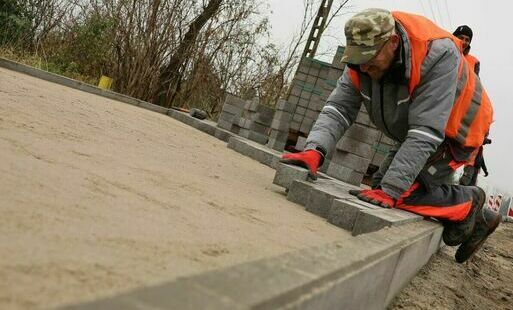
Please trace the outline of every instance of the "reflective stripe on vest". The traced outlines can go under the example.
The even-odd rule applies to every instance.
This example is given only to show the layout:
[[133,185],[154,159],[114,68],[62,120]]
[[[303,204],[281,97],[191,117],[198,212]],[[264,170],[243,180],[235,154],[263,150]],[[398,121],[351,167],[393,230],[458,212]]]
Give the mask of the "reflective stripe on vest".
[[[461,52],[461,59],[459,67],[458,80],[454,104],[445,131],[446,136],[455,140],[465,147],[479,147],[488,133],[493,118],[493,109],[489,99],[479,80]],[[461,44],[459,40],[424,17],[412,14],[400,12],[392,12],[394,19],[402,25],[405,30],[411,45],[411,73],[408,87],[411,96],[421,80],[421,67],[429,50],[429,43],[433,40],[446,38],[450,39],[462,50]],[[353,69],[349,69],[349,75],[353,84],[357,89],[361,89],[359,73]]]

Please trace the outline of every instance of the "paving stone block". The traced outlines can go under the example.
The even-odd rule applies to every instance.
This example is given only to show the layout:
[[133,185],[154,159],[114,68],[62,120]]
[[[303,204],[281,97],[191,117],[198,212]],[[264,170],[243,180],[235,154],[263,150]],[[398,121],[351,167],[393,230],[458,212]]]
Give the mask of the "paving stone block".
[[292,119],[292,115],[294,115],[290,112],[287,112],[279,110],[274,114],[273,121],[277,121],[281,122],[283,121],[288,122]]
[[349,231],[352,231],[357,218],[360,211],[365,210],[379,209],[380,207],[375,206],[370,204],[367,206],[358,202],[353,199],[348,198],[346,199],[335,199],[332,204],[328,218],[328,222]]
[[299,106],[296,107],[295,115],[305,115],[306,111],[306,108]]
[[356,155],[366,158],[370,158],[373,154],[374,150],[373,150],[371,145],[356,140],[349,137],[344,136],[336,145],[336,149],[339,150],[355,154]]
[[274,169],[276,168],[278,164],[281,157],[281,153],[250,140],[239,137],[231,137],[228,142],[228,147],[235,151],[251,158]]
[[271,123],[271,126],[270,126],[273,130],[274,131],[288,132],[290,125],[291,120],[289,119],[288,121],[284,120],[281,121],[276,119]]
[[338,164],[333,162],[331,162],[327,169],[327,174],[338,179],[353,185],[360,185],[363,178],[364,174]]
[[372,123],[368,114],[364,113],[358,113],[355,122],[359,124],[367,125],[372,125]]
[[236,106],[230,104],[226,104],[226,102],[223,106],[221,114],[226,113],[234,115],[241,115],[243,111],[244,110]]
[[334,154],[332,158],[332,163],[334,163],[344,167],[349,168],[357,172],[365,173],[366,172],[371,160],[368,158],[363,157],[344,151],[337,150]]
[[312,86],[315,85],[317,78],[316,76],[310,75],[310,72],[308,76],[307,75],[306,83],[312,85]]
[[309,104],[309,100],[307,99],[301,98],[300,97],[297,105],[300,107],[307,108]]
[[305,205],[307,211],[308,211],[327,219],[333,202],[336,199],[347,198],[351,197],[346,187],[338,186],[332,183],[326,182],[320,180],[314,183],[315,185],[311,189]]
[[304,206],[309,196],[310,192],[312,188],[311,183],[307,181],[294,180],[288,189],[287,196],[287,200],[298,204]]
[[421,221],[423,217],[412,213],[397,209],[384,209],[380,210],[361,210],[358,215],[353,228],[352,234],[356,236],[357,235],[371,232],[379,230],[385,227],[398,226],[413,222]]
[[296,143],[295,149],[301,151],[305,148],[306,144],[306,138],[301,136],[299,136]]
[[276,108],[276,110],[291,113],[291,114],[294,112],[295,106],[293,103],[283,99],[279,99]]
[[302,115],[297,113],[293,115],[292,120],[294,122],[301,123],[304,118],[304,115]]
[[290,129],[293,130],[298,131],[300,127],[300,122],[292,121],[290,125]]
[[262,144],[266,144],[268,140],[268,136],[265,134],[257,133],[259,132],[250,131],[250,132],[247,138],[258,143]]
[[272,139],[280,141],[286,142],[287,139],[289,135],[289,133],[288,131],[284,131],[272,130],[269,136],[270,139]]
[[217,123],[217,126],[220,128],[225,129],[230,131],[232,129],[233,123],[228,121],[222,120],[224,119],[219,119]]
[[257,108],[258,117],[258,121],[259,121],[265,124],[270,124],[274,116],[275,110],[272,108],[268,106],[260,104]]
[[283,187],[289,190],[294,180],[307,181],[308,179],[308,170],[302,167],[296,165],[292,165],[283,163],[279,163],[276,168],[276,172],[273,181],[273,183]]
[[[287,102],[294,106],[292,110],[292,112],[294,111],[296,106],[299,101],[299,95],[294,95],[291,93],[287,99]],[[299,93],[300,95],[300,90]]]
[[304,81],[306,81],[307,77],[307,74],[306,74],[302,72],[298,72],[294,77],[295,80]]
[[233,137],[235,134],[227,130],[225,130],[221,128],[216,128],[215,133],[214,131],[214,136],[219,139],[223,141],[228,142],[229,140],[229,138]]
[[299,131],[305,134],[308,134],[310,131],[312,127],[314,122],[310,119],[305,117],[305,118],[301,124]]
[[257,112],[257,110],[260,104],[257,98],[254,98],[251,100],[246,101],[245,108],[245,110],[252,112]]
[[319,112],[314,110],[312,110],[309,108],[306,110],[305,117],[311,118],[309,119],[316,120],[318,118]]
[[[294,84],[291,91],[291,96],[293,96],[297,98],[299,98],[301,94],[301,88],[298,84],[294,83]],[[290,101],[293,102],[295,101]]]
[[325,105],[326,101],[320,98],[316,99],[318,100],[311,100],[310,103],[309,108],[312,110],[317,111],[321,111],[322,109]]
[[254,121],[250,123],[249,129],[252,131],[258,133],[267,135],[268,129],[269,131],[269,126],[263,125],[255,121]]
[[273,139],[269,139],[267,142],[266,146],[267,146],[272,149],[279,151],[283,151],[286,145],[286,142],[282,140]]
[[240,98],[236,96],[229,94],[227,94],[225,100],[225,104],[228,104],[237,107],[241,110],[242,110],[245,108],[246,100]]
[[345,136],[349,137],[354,139],[371,145],[375,143],[379,137],[380,132],[376,129],[369,128],[359,124],[354,124],[346,131]]

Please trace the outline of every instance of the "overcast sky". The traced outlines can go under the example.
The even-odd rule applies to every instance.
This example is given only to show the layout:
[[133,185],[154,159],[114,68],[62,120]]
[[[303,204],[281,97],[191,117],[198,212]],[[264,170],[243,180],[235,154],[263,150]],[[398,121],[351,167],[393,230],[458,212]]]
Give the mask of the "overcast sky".
[[[513,19],[511,15],[513,3],[509,1],[447,0],[350,0],[345,15],[338,19],[333,21],[321,42],[321,50],[332,54],[338,44],[345,45],[345,38],[343,32],[345,21],[357,12],[364,9],[374,7],[416,13],[427,17],[451,32],[459,25],[468,24],[474,31],[471,53],[481,60],[481,70],[480,77],[494,106],[494,123],[492,127],[490,136],[493,141],[492,145],[487,145],[484,152],[486,162],[490,175],[484,180],[509,193],[513,193],[513,186],[510,179],[513,174],[513,110],[513,100],[511,96],[513,92],[513,45],[512,34],[506,31],[513,29]],[[301,23],[303,8],[303,0],[269,0],[271,12],[270,17],[272,29],[272,40],[279,44],[285,44],[298,29]],[[331,55],[321,57],[328,61],[331,59]]]

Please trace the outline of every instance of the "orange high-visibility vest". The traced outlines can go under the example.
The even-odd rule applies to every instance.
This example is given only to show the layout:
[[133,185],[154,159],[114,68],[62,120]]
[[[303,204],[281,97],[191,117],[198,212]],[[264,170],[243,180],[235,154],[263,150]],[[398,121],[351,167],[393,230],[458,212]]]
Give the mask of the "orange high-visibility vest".
[[[445,136],[455,140],[463,146],[475,148],[481,146],[485,137],[488,133],[493,119],[493,109],[487,94],[473,70],[461,53],[462,57],[459,66],[457,89],[454,103],[445,131]],[[394,19],[400,23],[406,31],[411,47],[411,74],[408,87],[411,96],[421,80],[421,66],[428,53],[429,42],[436,39],[449,38],[462,50],[461,41],[448,32],[442,29],[426,18],[418,15],[400,12],[392,12]],[[361,89],[359,74],[356,70],[350,69],[349,74],[353,84],[357,89]]]
[[464,56],[469,66],[471,71],[475,72],[475,67],[478,62],[479,64],[479,60],[477,58],[470,54],[468,54]]

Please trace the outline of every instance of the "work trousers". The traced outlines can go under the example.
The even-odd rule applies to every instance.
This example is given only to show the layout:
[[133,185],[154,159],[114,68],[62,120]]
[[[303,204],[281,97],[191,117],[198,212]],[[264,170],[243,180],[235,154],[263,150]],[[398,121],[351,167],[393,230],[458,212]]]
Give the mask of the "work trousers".
[[466,218],[471,208],[473,199],[477,199],[477,189],[473,186],[468,186],[452,184],[452,176],[455,170],[466,163],[464,156],[457,161],[458,155],[452,150],[449,143],[444,142],[435,153],[430,158],[413,185],[399,198],[396,204],[397,208],[406,210],[423,216],[436,218],[445,221],[459,222]]

